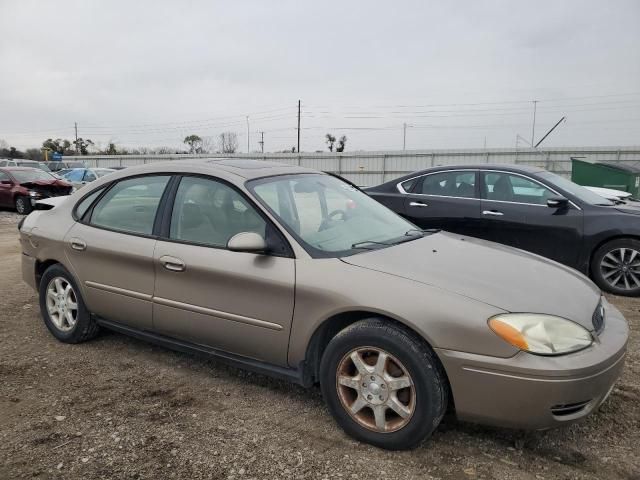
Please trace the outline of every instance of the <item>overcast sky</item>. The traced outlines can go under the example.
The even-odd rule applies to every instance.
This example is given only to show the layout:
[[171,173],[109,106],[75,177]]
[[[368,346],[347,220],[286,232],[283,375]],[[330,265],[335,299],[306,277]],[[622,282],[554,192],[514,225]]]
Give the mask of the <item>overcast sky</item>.
[[533,100],[537,98],[536,140],[565,114],[568,119],[543,144],[549,146],[640,145],[640,1],[385,1],[172,1],[54,1],[0,0],[0,138],[19,148],[35,147],[48,137],[72,138],[74,122],[78,122],[80,135],[104,146],[109,140],[123,146],[180,146],[185,134],[215,137],[222,131],[236,131],[243,151],[247,151],[247,114],[252,150],[259,150],[259,131],[264,131],[265,151],[281,150],[296,145],[297,100],[302,100],[302,151],[326,149],[322,139],[327,132],[348,137],[347,150],[401,150],[406,122],[406,149],[493,147],[513,147],[518,135],[531,140]]

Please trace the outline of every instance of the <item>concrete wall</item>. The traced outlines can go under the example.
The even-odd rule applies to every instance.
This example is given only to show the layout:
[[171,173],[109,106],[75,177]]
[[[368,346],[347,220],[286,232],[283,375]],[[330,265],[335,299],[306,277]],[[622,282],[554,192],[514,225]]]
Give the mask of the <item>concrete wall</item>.
[[[232,158],[265,160],[304,166],[320,170],[333,172],[342,175],[360,186],[368,186],[378,184],[417,170],[440,165],[495,163],[515,163],[542,167],[562,175],[569,177],[571,172],[571,157],[577,157],[586,161],[616,161],[640,165],[640,147],[592,147],[590,148],[554,148],[542,150],[526,149],[477,149],[359,152],[331,153],[327,152],[294,154],[288,153],[213,155],[141,155],[119,156],[85,156],[81,157],[88,165],[97,167],[130,166],[161,161],[178,161],[189,158],[231,157]],[[65,157],[65,159],[80,159],[77,157]]]

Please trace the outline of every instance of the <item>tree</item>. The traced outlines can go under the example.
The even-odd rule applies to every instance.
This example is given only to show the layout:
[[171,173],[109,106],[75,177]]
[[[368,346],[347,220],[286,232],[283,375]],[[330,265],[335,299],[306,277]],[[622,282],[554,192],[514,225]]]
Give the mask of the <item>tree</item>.
[[182,142],[189,145],[189,153],[194,154],[198,153],[202,153],[202,147],[203,141],[201,137],[197,135],[193,134],[186,137]]
[[49,150],[54,153],[58,153],[63,155],[68,154],[73,154],[69,149],[71,145],[71,141],[64,139],[64,140],[59,138],[54,140],[50,138],[43,142],[42,147]]
[[109,155],[116,155],[119,153],[115,144],[116,143],[110,142],[104,152],[104,154]]
[[334,145],[336,141],[336,137],[332,135],[329,133],[328,132],[325,136],[326,138],[326,142],[328,145],[329,151],[332,152],[333,152]]
[[36,161],[42,161],[44,160],[44,156],[42,150],[37,148],[30,148],[25,151],[25,158],[27,158]]
[[93,146],[95,144],[89,139],[84,140],[83,138],[78,138],[78,139],[72,142],[76,147],[77,151],[79,151],[81,155],[87,155],[89,146]]
[[343,152],[346,146],[347,138],[347,137],[343,135],[340,139],[339,138],[338,145],[336,148],[336,152]]
[[238,143],[237,134],[234,132],[222,132],[219,137],[220,148],[221,152],[227,154],[231,153],[235,153],[238,147]]

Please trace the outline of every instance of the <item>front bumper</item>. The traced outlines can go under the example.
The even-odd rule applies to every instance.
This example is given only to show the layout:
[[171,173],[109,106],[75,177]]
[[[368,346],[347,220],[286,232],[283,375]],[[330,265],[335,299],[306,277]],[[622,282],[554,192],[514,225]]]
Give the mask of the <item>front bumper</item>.
[[583,418],[595,410],[606,400],[623,368],[629,331],[626,320],[616,308],[604,301],[606,316],[605,326],[598,339],[591,347],[576,353],[554,357],[542,356],[521,352],[510,358],[505,359],[448,350],[436,349],[449,378],[457,415],[461,420],[506,427],[530,429],[546,429],[568,424]]

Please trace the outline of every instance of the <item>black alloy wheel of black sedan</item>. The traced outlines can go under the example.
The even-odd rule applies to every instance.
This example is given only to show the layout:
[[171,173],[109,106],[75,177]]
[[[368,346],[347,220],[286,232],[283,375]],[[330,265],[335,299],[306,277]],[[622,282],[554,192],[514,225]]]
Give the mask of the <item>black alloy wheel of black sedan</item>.
[[441,166],[413,173],[365,190],[369,195],[422,228],[439,228],[459,234],[481,238],[526,250],[562,263],[590,276],[603,290],[620,295],[640,296],[640,209],[632,204],[614,203],[560,176],[540,168],[511,165],[467,165],[463,166]]

